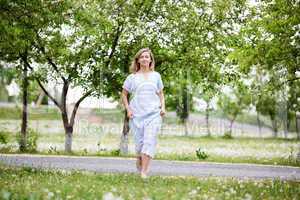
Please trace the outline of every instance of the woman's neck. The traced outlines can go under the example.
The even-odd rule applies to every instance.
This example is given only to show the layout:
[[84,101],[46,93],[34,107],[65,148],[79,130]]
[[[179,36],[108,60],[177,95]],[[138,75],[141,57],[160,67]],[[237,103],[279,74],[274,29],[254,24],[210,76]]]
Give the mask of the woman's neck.
[[146,73],[151,72],[150,68],[146,66],[141,66],[139,70],[137,71],[141,73]]

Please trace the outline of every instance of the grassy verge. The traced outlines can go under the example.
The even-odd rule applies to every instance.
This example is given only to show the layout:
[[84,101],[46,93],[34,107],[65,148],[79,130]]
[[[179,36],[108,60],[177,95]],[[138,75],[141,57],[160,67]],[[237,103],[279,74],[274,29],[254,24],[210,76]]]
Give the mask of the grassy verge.
[[89,172],[71,171],[63,171],[43,170],[26,167],[20,168],[13,168],[0,165],[0,199],[101,199],[105,200],[114,199],[122,200],[123,199],[276,199],[280,200],[287,199],[300,199],[300,182],[275,180],[240,180],[232,178],[219,178],[211,177],[203,178],[181,177],[170,177],[154,176],[145,181],[135,174],[98,174]]
[[[61,120],[61,116],[59,110],[54,107],[40,106],[42,107],[29,107],[29,120]],[[92,112],[94,115],[102,118],[103,122],[118,123],[122,123],[124,115],[122,109],[106,109],[100,108],[102,109],[93,109]],[[0,107],[0,119],[14,119],[16,120],[21,119],[22,112],[21,107],[15,106],[17,107]],[[236,122],[252,124],[253,125],[257,125],[256,116],[245,114],[238,116]],[[165,124],[178,124],[179,120],[177,117],[167,116],[163,119]],[[224,118],[222,111],[214,111],[210,113],[210,117],[215,118]],[[205,112],[195,111],[194,114],[198,115],[205,116]],[[261,124],[266,125],[263,120]],[[269,127],[270,123],[267,123]]]
[[[58,110],[59,109],[53,108],[42,107],[38,108],[33,108],[29,107],[29,120],[61,120],[61,116]],[[10,119],[17,120],[21,120],[22,112],[21,108],[17,107],[0,107],[0,119],[6,119],[6,120]]]
[[[254,138],[235,138],[230,140],[217,137],[193,137],[160,135],[158,139],[158,144],[157,153],[154,159],[163,160],[196,161],[201,162],[239,163],[265,164],[270,165],[296,166],[300,168],[300,162],[296,160],[294,155],[298,150],[299,141],[292,139],[274,139],[270,138],[266,139]],[[99,140],[97,135],[74,135],[73,142],[73,153],[67,155],[82,156],[107,156],[130,157],[135,157],[134,152],[134,142],[132,137],[129,138],[129,154],[125,156],[119,154],[118,148],[120,140],[119,135],[108,134],[100,138]],[[57,134],[53,135],[47,134],[39,134],[38,143],[45,145],[43,148],[30,153],[46,155],[66,155],[66,154],[63,150],[64,138],[64,134]],[[16,145],[15,134],[6,134],[9,135],[8,144],[0,146],[0,153],[22,153],[18,151],[16,146],[10,148],[10,146]],[[196,150],[200,147],[209,157],[205,159],[199,159],[196,154]],[[97,144],[98,140],[103,145],[105,145],[105,148],[97,149]],[[222,154],[228,150],[228,154]],[[259,156],[258,154],[262,154],[264,156]],[[270,154],[274,151],[274,155]]]

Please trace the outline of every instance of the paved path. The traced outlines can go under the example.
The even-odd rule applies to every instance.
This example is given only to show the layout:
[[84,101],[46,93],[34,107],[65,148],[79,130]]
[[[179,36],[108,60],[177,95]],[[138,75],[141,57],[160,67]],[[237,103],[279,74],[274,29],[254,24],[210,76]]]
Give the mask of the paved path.
[[[184,176],[206,177],[210,176],[225,177],[264,179],[270,179],[279,178],[283,180],[300,180],[300,168],[298,167],[275,166],[267,165],[241,164],[229,164],[201,162],[167,161],[159,160],[154,160],[152,163],[150,175]],[[83,170],[99,172],[126,173],[136,173],[135,163],[135,159],[131,158],[94,157],[63,156],[55,156],[16,154],[0,154],[0,163],[16,166],[28,166],[40,168],[62,169],[69,170]]]

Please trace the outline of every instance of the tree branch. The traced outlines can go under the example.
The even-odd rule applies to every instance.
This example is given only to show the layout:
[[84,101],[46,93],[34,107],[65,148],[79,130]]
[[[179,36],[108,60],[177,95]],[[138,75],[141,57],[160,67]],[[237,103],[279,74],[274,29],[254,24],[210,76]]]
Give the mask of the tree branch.
[[[62,90],[61,99],[61,108],[63,113],[67,113],[66,104],[66,99],[69,87],[69,82],[67,81],[65,82],[64,82]],[[66,115],[67,116],[63,116],[67,118],[65,119],[68,123],[68,116]]]
[[107,68],[111,62],[111,58],[112,58],[114,54],[119,41],[120,36],[124,28],[122,23],[121,25],[118,25],[117,30],[113,43],[112,47],[112,51],[111,51],[108,59],[105,65]]
[[41,88],[44,92],[54,103],[61,111],[61,106],[53,96],[51,95],[50,94],[45,88],[42,84],[40,80],[36,77],[36,80]]
[[292,81],[300,80],[300,77],[297,77],[290,79],[284,82],[283,84],[285,84],[289,82],[294,82]]
[[75,117],[78,109],[81,102],[92,93],[92,90],[87,91],[75,104],[74,107],[70,120],[70,125],[73,126],[74,124]]
[[33,45],[40,51],[41,51],[44,56],[45,56],[48,63],[60,76],[62,78],[63,82],[66,82],[65,76],[64,78],[62,75],[61,76],[57,66],[52,60],[46,53],[45,48],[41,43],[41,40],[39,34],[38,35],[37,31],[35,31],[37,37],[38,45]]
[[[278,87],[280,88],[286,84],[290,82],[294,82],[295,81],[300,80],[300,77],[294,77],[296,78],[289,79],[279,84]],[[275,86],[272,87],[275,88]]]
[[[35,76],[35,78],[41,88],[44,92],[54,103],[60,110],[61,108],[60,104],[56,101],[56,100],[45,88],[38,77]],[[25,60],[23,56],[21,56],[21,58],[29,69],[32,71],[33,71],[33,69],[26,59]]]

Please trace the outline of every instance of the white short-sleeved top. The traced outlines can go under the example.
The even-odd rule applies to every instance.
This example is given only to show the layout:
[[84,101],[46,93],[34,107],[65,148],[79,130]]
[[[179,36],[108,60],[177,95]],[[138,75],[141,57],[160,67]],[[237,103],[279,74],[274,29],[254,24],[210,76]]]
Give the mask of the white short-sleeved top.
[[160,74],[156,71],[152,71],[147,74],[147,79],[143,74],[137,73],[128,75],[122,87],[130,93],[133,94],[129,106],[132,109],[134,117],[142,117],[151,113],[159,111],[161,106],[160,100],[158,94],[164,87]]
[[139,84],[145,81],[149,81],[153,83],[157,86],[158,91],[162,90],[164,86],[162,81],[161,76],[158,72],[154,71],[153,72],[149,72],[147,79],[147,80],[145,79],[143,74],[141,74],[137,73],[128,75],[125,81],[124,80],[123,88],[127,90],[130,93],[136,92],[135,91]]

